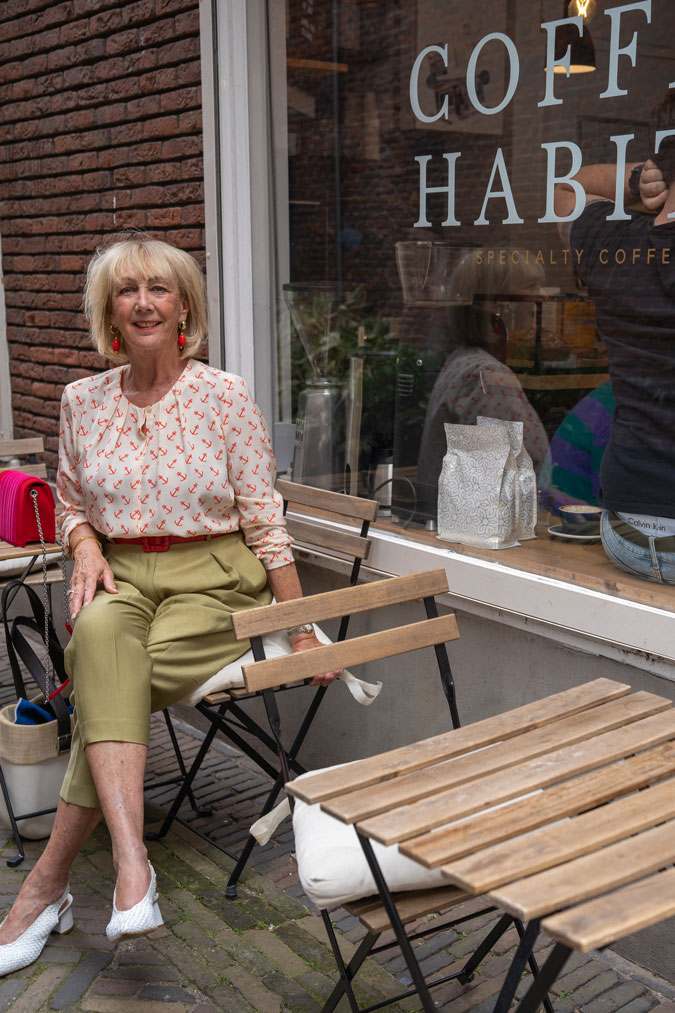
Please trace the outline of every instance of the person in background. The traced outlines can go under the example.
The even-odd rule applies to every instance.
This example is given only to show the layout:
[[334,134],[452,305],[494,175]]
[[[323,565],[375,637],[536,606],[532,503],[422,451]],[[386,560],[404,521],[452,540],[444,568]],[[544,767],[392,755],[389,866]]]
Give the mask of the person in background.
[[[609,369],[616,405],[610,439],[602,461],[598,499],[603,509],[600,532],[607,557],[622,570],[655,582],[675,583],[675,326],[675,223],[670,216],[675,210],[675,141],[665,138],[660,153],[642,165],[633,163],[624,168],[623,205],[635,204],[641,196],[644,207],[655,215],[634,210],[615,221],[616,165],[593,165],[582,168],[574,179],[585,191],[585,208],[576,219],[559,226],[564,243],[579,256],[579,274],[595,304],[597,327],[608,348]],[[577,195],[572,183],[560,183],[555,190],[556,214],[567,218],[575,213]],[[669,94],[655,112],[654,129],[675,129],[675,96]]]
[[[448,317],[447,344],[448,356],[437,378],[429,398],[419,454],[417,472],[418,482],[427,489],[427,501],[436,502],[439,473],[447,448],[444,423],[473,425],[479,415],[510,421],[522,421],[524,425],[524,442],[537,475],[548,451],[548,439],[541,420],[527,398],[516,374],[506,365],[508,332],[505,316],[510,296],[538,296],[543,283],[543,269],[526,251],[504,246],[502,257],[498,248],[492,261],[481,260],[473,250],[465,254],[456,269],[463,276],[461,288],[474,292],[479,297],[469,306],[452,307]],[[517,317],[524,313],[531,317],[532,302],[512,302],[509,311],[515,306],[516,324],[525,322]]]
[[611,381],[606,381],[581,399],[567,414],[551,439],[550,447],[539,476],[539,494],[542,507],[554,514],[558,514],[560,506],[568,504],[589,504],[597,507],[600,482],[600,468],[605,449],[609,439],[615,404]]

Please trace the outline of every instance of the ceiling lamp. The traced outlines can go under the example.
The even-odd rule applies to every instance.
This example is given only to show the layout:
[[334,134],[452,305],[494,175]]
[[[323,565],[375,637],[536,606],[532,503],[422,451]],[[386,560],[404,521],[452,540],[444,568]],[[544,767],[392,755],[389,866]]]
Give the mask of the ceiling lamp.
[[596,0],[569,0],[567,11],[568,17],[582,16],[584,19],[584,27],[592,22],[597,13],[597,5]]
[[587,73],[596,70],[596,60],[594,44],[587,26],[588,22],[595,14],[597,10],[595,0],[565,0],[564,6],[563,17],[583,17],[583,34],[579,35],[577,27],[573,25],[564,25],[559,28],[556,34],[556,42],[554,55],[556,63],[554,74],[567,74],[567,69],[556,62],[564,59],[569,48],[569,74]]

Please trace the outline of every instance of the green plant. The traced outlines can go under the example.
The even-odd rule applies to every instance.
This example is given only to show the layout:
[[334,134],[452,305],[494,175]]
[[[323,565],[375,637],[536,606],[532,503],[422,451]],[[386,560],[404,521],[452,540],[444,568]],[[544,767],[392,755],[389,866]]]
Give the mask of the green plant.
[[[302,322],[304,328],[321,336],[316,342],[315,361],[319,372],[345,389],[348,380],[351,356],[358,355],[363,346],[360,335],[364,336],[368,351],[393,351],[396,346],[396,339],[389,329],[388,320],[376,314],[366,302],[364,288],[360,286],[344,294],[343,300],[331,311],[328,304],[332,297],[324,291],[318,291],[303,305]],[[295,418],[299,393],[315,375],[295,325],[292,320],[290,350],[292,413]],[[331,323],[329,328],[325,329],[326,319]],[[364,403],[367,394],[364,389]]]

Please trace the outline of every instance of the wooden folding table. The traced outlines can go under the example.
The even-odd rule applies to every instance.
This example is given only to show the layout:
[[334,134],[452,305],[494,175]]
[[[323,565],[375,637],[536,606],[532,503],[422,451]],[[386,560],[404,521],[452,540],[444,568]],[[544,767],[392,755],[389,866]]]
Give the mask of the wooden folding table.
[[[395,902],[381,874],[371,842],[398,846],[403,854],[429,868],[441,868],[449,881],[474,895],[486,894],[499,908],[529,923],[501,993],[498,1008],[507,1009],[544,917],[647,877],[675,861],[675,715],[671,700],[646,692],[631,693],[629,685],[600,679],[449,732],[286,785],[287,791],[309,803],[320,803],[325,812],[355,827],[425,1011],[436,1009],[396,910]],[[641,897],[639,917],[627,908],[616,916],[631,931],[667,917],[668,907]]]

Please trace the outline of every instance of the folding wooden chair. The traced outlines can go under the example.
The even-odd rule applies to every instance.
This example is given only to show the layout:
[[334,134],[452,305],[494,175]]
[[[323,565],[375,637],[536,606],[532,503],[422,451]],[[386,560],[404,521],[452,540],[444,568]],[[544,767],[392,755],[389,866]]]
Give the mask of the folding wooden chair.
[[[252,760],[275,781],[260,815],[264,815],[272,809],[285,779],[275,761],[277,748],[274,736],[252,715],[249,701],[262,697],[262,693],[245,689],[242,666],[254,660],[256,648],[254,644],[249,652],[215,675],[181,703],[193,705],[209,721],[210,727],[188,773],[147,787],[156,787],[179,780],[181,786],[171,807],[159,830],[148,834],[148,839],[159,839],[167,833],[175,818],[184,823],[177,814],[187,795],[199,815],[210,815],[210,810],[197,807],[190,795],[194,781],[218,731]],[[296,542],[339,559],[351,561],[349,586],[357,585],[362,561],[368,557],[370,546],[368,531],[380,505],[374,501],[332,492],[279,479],[276,487],[283,497],[288,530]],[[288,764],[297,774],[305,771],[297,756],[326,693],[327,687],[318,687],[293,742],[287,750]],[[274,627],[257,648],[259,658],[291,653],[290,642],[283,631],[296,623]],[[237,897],[236,883],[257,841],[249,835],[241,855],[233,856],[237,863],[228,884],[227,896],[232,899]],[[349,616],[341,619],[337,640],[346,637]],[[188,823],[183,824],[228,854],[226,849]],[[295,689],[307,683],[297,678],[281,689]],[[344,527],[360,521],[359,533]],[[165,713],[171,734],[170,717]],[[179,748],[173,735],[174,750]],[[289,506],[294,515],[288,517]],[[238,639],[248,638],[243,633]]]
[[[251,637],[258,663],[243,666],[247,690],[262,693],[270,725],[277,744],[280,766],[287,781],[291,780],[291,765],[281,737],[281,723],[273,691],[296,679],[433,647],[436,665],[454,729],[460,724],[446,644],[460,637],[454,615],[439,617],[434,596],[449,591],[445,570],[436,570],[321,594],[299,601],[274,605],[237,615],[233,621],[236,637]],[[494,910],[492,906],[439,925],[438,921],[406,937],[404,928],[431,913],[445,912],[466,900],[468,895],[456,887],[444,886],[442,874],[402,858],[395,847],[378,851],[378,860],[392,890],[405,890],[394,895],[397,926],[379,896],[373,896],[373,878],[368,879],[366,859],[353,829],[319,811],[319,807],[303,803],[302,776],[286,786],[298,800],[293,816],[300,877],[307,894],[319,906],[341,978],[322,1009],[329,1013],[346,994],[352,1010],[360,1010],[351,983],[367,956],[397,946],[397,942],[376,946],[381,934],[394,927],[407,943]],[[259,642],[264,634],[292,623],[320,621],[339,615],[351,615],[415,601],[422,598],[426,620],[346,640],[299,655],[265,660]],[[330,919],[329,909],[344,905],[366,927],[366,935],[350,962],[346,964]],[[513,922],[521,933],[522,925],[510,915],[502,916],[461,970],[432,983],[436,986],[455,978],[468,983],[484,956]],[[416,691],[418,680],[426,677],[421,665],[412,675],[411,695]],[[413,988],[377,1006],[391,1004],[416,993]],[[531,960],[532,973],[538,973],[537,961]],[[370,870],[379,889],[375,868]],[[353,836],[353,847],[346,837]]]

